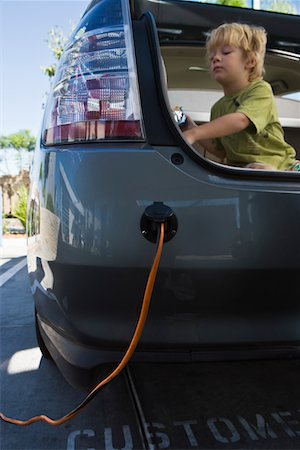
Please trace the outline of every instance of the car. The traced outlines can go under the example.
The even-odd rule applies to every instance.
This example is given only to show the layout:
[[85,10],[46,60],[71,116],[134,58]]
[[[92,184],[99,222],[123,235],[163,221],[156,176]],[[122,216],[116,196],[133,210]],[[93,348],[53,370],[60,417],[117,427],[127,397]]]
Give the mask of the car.
[[138,362],[180,362],[285,357],[298,357],[300,346],[300,313],[299,290],[300,258],[300,174],[284,171],[262,171],[228,166],[207,157],[186,141],[173,111],[187,114],[199,124],[208,120],[210,108],[221,92],[208,73],[204,47],[208,31],[224,22],[239,21],[265,26],[269,36],[266,60],[266,78],[273,88],[286,138],[300,153],[300,16],[176,0],[101,0],[94,0],[89,4],[62,55],[47,103],[31,170],[27,220],[28,270],[34,305],[37,339],[44,356],[53,360],[70,384],[81,387],[94,386],[107,364],[120,362],[132,339],[153,260],[158,251],[157,241],[163,237],[164,241],[147,320],[131,360]]

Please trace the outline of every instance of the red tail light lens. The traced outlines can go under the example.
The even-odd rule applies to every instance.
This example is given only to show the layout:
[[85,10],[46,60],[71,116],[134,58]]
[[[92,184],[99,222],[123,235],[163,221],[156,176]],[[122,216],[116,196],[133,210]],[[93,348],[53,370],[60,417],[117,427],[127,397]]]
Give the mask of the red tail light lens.
[[[47,103],[43,127],[43,141],[45,145],[52,145],[64,143],[126,139],[133,140],[144,140],[143,128],[133,44],[128,3],[124,0],[116,0],[115,5],[115,22],[113,14],[109,16],[105,27],[87,31],[87,25],[80,27],[72,41],[63,54],[56,74],[52,91]],[[100,14],[101,1],[97,13]],[[92,10],[89,17],[93,16]],[[89,23],[87,18],[84,23]]]

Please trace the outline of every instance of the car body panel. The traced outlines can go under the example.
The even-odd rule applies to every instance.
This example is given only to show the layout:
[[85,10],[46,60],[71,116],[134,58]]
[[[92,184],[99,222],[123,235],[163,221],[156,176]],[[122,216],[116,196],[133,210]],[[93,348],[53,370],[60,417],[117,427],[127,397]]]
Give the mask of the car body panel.
[[[299,234],[300,224],[300,186],[298,174],[270,173],[225,167],[205,160],[194,152],[185,141],[172,116],[163,77],[159,49],[154,46],[156,37],[152,19],[146,16],[133,23],[142,110],[146,136],[145,142],[96,143],[50,146],[37,145],[31,175],[31,187],[28,212],[28,269],[41,333],[50,351],[63,373],[67,372],[66,366],[89,370],[106,362],[119,359],[131,339],[140,309],[145,286],[156,248],[141,233],[141,218],[147,206],[157,201],[171,207],[177,219],[178,228],[172,239],[165,244],[153,295],[148,319],[134,359],[187,360],[206,358],[245,357],[273,355],[277,351],[289,353],[299,350],[300,336],[300,305],[298,299],[298,279],[300,268]],[[152,61],[152,67],[142,61]]]

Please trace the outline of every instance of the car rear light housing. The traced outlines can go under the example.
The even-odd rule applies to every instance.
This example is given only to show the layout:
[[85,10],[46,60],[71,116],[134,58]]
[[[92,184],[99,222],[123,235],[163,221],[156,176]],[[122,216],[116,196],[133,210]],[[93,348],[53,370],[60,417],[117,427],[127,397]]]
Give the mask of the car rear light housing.
[[143,123],[140,102],[131,21],[128,0],[103,0],[90,9],[83,17],[80,24],[74,32],[60,60],[47,103],[44,117],[42,137],[44,145],[52,145],[69,143],[112,140],[144,140]]

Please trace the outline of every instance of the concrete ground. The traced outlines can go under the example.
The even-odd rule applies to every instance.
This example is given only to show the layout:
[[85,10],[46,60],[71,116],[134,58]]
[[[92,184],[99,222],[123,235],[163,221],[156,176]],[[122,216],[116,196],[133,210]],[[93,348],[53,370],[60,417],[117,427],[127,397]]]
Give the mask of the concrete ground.
[[2,238],[2,242],[0,248],[1,266],[7,260],[13,258],[24,256],[26,256],[26,237],[23,235],[4,235]]

